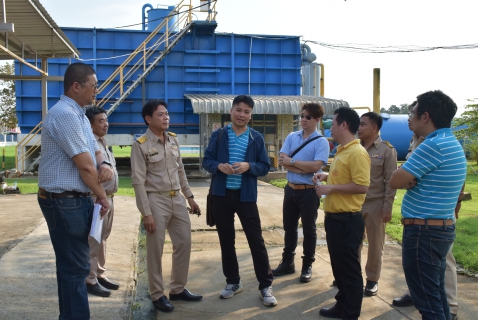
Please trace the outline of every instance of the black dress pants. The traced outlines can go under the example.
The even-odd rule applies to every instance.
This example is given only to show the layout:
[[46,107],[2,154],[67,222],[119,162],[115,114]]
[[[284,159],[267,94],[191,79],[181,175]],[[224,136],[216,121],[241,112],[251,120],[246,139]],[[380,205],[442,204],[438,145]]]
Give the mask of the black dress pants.
[[217,196],[213,196],[212,206],[212,210],[215,221],[220,243],[221,249],[223,272],[226,278],[227,284],[236,284],[240,283],[239,267],[236,254],[235,245],[235,231],[234,224],[235,214],[236,212],[240,220],[250,248],[255,272],[259,285],[259,291],[272,285],[273,277],[269,262],[267,250],[262,236],[261,223],[256,202],[240,202],[240,190],[226,190],[226,197]]
[[325,222],[325,227],[327,243],[331,262],[332,270],[337,284],[338,292],[335,297],[337,302],[335,306],[343,311],[342,319],[357,319],[360,315],[363,296],[363,280],[361,270],[361,266],[358,257],[358,250],[363,238],[364,230],[364,224],[361,212],[353,213],[326,213]]
[[298,233],[297,231],[299,218],[301,218],[304,238],[303,243],[303,258],[305,263],[310,263],[315,261],[315,254],[317,238],[316,228],[316,224],[320,199],[313,188],[307,189],[295,190],[287,184],[284,189],[283,212],[283,227],[285,232],[284,239],[284,245],[283,258],[293,258],[295,254],[295,250],[297,246],[298,238]]

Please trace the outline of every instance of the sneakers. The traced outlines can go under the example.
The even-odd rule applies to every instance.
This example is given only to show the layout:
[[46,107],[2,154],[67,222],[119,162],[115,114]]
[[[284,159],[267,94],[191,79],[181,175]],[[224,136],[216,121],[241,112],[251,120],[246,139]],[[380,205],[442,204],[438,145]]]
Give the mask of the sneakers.
[[277,301],[273,294],[272,286],[270,286],[260,290],[261,294],[261,298],[263,301],[263,305],[267,306],[268,307],[272,307],[277,305]]
[[227,284],[225,288],[225,289],[220,292],[220,298],[223,299],[228,299],[233,297],[234,295],[239,293],[243,291],[243,287],[241,283],[237,284]]

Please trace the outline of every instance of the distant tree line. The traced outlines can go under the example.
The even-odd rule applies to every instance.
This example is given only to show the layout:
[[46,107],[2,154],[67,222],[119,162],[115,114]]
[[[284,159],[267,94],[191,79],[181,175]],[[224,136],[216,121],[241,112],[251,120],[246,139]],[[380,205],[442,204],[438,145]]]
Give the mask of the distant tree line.
[[395,114],[408,114],[409,112],[409,104],[400,104],[400,106],[392,105],[387,109],[383,108],[380,109],[381,114],[382,113]]

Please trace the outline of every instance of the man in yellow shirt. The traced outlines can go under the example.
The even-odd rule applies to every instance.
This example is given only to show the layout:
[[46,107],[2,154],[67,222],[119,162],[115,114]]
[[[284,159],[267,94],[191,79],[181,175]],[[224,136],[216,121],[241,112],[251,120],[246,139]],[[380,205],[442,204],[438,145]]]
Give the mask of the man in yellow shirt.
[[[360,316],[363,293],[363,281],[358,253],[364,234],[364,224],[361,211],[370,182],[370,171],[371,163],[369,155],[355,136],[360,124],[360,119],[355,110],[344,107],[335,110],[331,130],[332,136],[335,142],[339,143],[334,159],[330,167],[329,174],[319,173],[315,175],[313,179],[317,182],[316,191],[318,196],[324,196],[325,226],[326,236],[333,274],[338,288],[338,292],[335,297],[336,303],[333,307],[320,309],[320,315],[325,317],[347,319],[356,319]],[[323,181],[328,183],[322,186]]]

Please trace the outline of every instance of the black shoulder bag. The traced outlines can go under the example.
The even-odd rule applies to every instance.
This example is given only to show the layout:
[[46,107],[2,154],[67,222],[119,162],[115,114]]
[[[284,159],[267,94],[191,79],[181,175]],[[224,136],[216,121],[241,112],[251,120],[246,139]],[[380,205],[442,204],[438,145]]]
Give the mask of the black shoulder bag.
[[315,137],[307,141],[297,148],[290,156],[290,158],[294,158],[292,157],[294,156],[308,144],[313,141],[324,136],[321,135],[316,137]]
[[[212,211],[212,201],[213,199],[211,191],[214,175],[212,175],[211,178],[211,182],[209,190],[206,201],[206,219],[207,225],[211,227],[215,226],[215,223]],[[221,140],[222,136],[224,132],[224,128],[223,127],[219,133],[219,134],[217,142],[216,151],[216,158],[217,156],[218,150],[218,146]]]

